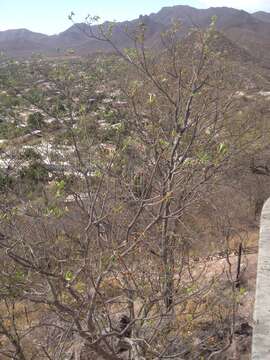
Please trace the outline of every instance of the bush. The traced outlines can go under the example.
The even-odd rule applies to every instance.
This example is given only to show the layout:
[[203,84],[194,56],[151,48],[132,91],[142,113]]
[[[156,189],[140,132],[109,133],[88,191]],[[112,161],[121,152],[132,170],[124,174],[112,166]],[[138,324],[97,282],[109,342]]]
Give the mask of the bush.
[[44,128],[44,116],[39,112],[35,112],[37,113],[32,113],[28,116],[27,123],[28,127],[32,130],[40,130],[43,126]]
[[40,182],[46,182],[48,179],[48,171],[42,164],[38,162],[34,162],[27,167],[24,167],[20,172],[20,178],[22,179],[30,182],[36,184]]
[[21,159],[29,161],[34,161],[41,160],[41,155],[35,151],[35,150],[31,148],[28,148],[24,150],[21,154]]
[[12,177],[8,175],[3,173],[4,172],[0,172],[0,192],[5,191],[6,191],[6,189],[11,187],[13,183],[13,179]]
[[25,134],[25,130],[22,128],[16,126],[16,124],[12,123],[5,122],[1,122],[0,125],[0,138],[3,139],[12,139]]

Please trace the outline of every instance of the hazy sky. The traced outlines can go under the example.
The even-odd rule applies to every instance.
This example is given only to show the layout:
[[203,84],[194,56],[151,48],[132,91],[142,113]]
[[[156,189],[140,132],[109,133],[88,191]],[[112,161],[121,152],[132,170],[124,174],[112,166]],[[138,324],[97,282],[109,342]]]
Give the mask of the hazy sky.
[[70,12],[74,11],[76,15],[76,21],[82,21],[88,14],[101,16],[103,20],[127,20],[136,18],[141,14],[148,14],[159,11],[162,7],[167,6],[180,5],[180,4],[193,6],[199,8],[204,8],[212,6],[227,6],[246,10],[250,12],[259,10],[270,11],[270,0],[0,0],[0,31],[3,30],[18,28],[27,28],[33,31],[51,34],[58,33],[66,29],[71,25],[67,17]]

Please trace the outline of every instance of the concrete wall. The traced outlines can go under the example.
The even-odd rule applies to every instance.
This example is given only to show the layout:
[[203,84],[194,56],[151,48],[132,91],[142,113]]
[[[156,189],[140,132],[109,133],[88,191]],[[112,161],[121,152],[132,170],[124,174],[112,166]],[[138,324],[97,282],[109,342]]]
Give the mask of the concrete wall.
[[259,246],[258,259],[257,272],[256,295],[254,311],[253,341],[252,344],[252,360],[270,360],[270,199],[268,199],[264,205],[261,216]]

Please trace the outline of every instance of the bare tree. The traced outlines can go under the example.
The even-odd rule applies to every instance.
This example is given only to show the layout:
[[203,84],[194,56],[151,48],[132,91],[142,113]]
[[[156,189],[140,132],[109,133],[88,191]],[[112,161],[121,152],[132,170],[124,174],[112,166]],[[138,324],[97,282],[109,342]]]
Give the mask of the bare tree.
[[[1,226],[3,234],[0,245],[4,267],[1,272],[1,286],[8,299],[13,298],[28,309],[38,305],[40,317],[18,327],[15,320],[7,329],[4,320],[0,323],[7,346],[13,345],[13,350],[3,350],[3,355],[23,359],[59,359],[76,354],[81,357],[84,351],[89,358],[120,359],[129,352],[129,359],[149,359],[192,358],[193,354],[209,354],[209,349],[204,350],[195,341],[196,326],[209,310],[207,302],[212,300],[217,316],[222,317],[221,304],[216,305],[215,293],[222,275],[207,277],[207,263],[203,261],[196,267],[196,258],[190,255],[190,237],[195,241],[187,230],[186,214],[195,210],[222,175],[223,169],[230,166],[230,161],[253,141],[253,125],[242,118],[235,121],[236,104],[234,100],[235,86],[229,65],[215,47],[216,34],[213,23],[206,31],[196,30],[186,38],[179,41],[177,25],[161,36],[161,47],[158,53],[145,47],[145,26],[142,22],[137,30],[126,33],[133,42],[133,48],[126,51],[116,46],[113,40],[113,28],[92,27],[92,18],[82,30],[89,38],[109,44],[116,54],[107,58],[93,57],[92,61],[69,65],[58,63],[52,65],[46,60],[35,59],[30,63],[17,65],[13,63],[2,69],[3,88],[19,97],[24,104],[30,104],[53,122],[44,133],[43,138],[54,147],[54,158],[49,151],[41,158],[16,157],[11,175],[20,180],[19,184],[5,184],[6,193],[2,193]],[[31,357],[24,350],[33,333],[43,333],[32,346]],[[235,313],[235,305],[227,297],[231,308]],[[116,92],[122,99],[115,100]],[[12,149],[12,143],[5,151]],[[208,335],[202,342],[208,342]],[[16,110],[11,116],[16,117]]]

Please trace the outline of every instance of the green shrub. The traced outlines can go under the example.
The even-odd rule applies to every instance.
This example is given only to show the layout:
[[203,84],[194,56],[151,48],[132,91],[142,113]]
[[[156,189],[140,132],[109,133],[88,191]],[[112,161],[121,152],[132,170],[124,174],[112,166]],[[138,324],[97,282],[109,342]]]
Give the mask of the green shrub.
[[40,130],[45,125],[44,120],[44,116],[39,112],[35,112],[37,113],[31,113],[28,117],[27,122],[28,128],[30,128],[32,130]]
[[0,192],[5,191],[6,191],[6,189],[11,187],[13,183],[14,180],[13,179],[10,175],[4,174],[4,173],[0,171]]
[[20,174],[20,178],[23,180],[36,184],[40,182],[46,182],[48,179],[48,175],[49,175],[48,171],[41,163],[37,162],[34,162],[28,166],[21,169]]
[[21,156],[21,159],[30,161],[34,161],[41,160],[41,155],[35,151],[35,150],[31,148],[28,148],[26,149],[22,152],[20,158]]

